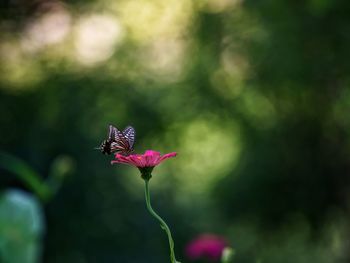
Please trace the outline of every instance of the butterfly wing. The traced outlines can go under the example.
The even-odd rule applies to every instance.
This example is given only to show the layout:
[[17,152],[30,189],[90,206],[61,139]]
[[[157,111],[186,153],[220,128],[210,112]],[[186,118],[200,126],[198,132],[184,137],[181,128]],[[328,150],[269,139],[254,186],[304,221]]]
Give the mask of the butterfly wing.
[[122,133],[127,140],[131,149],[133,149],[134,144],[136,135],[135,129],[131,126],[127,126],[123,131]]
[[115,137],[113,142],[112,143],[112,151],[118,151],[124,154],[127,154],[131,152],[132,150],[131,148],[128,140],[120,130],[116,128],[115,133]]
[[130,152],[128,152],[128,148],[125,148],[125,146],[121,144],[116,142],[112,142],[110,146],[111,150],[111,152],[118,152],[124,155],[126,155]]
[[95,148],[98,149],[104,154],[111,154],[111,143],[113,142],[116,135],[117,127],[116,129],[113,125],[109,125],[109,127],[107,135],[107,139],[102,142],[100,146],[101,147]]
[[122,131],[121,131],[113,125],[109,125],[108,136],[107,141],[106,139],[100,147],[100,148],[103,153],[109,154],[113,152],[119,152],[122,154],[126,155],[130,154],[133,150],[133,147],[135,139],[135,130],[132,126],[128,126]]
[[107,135],[108,137],[107,141],[108,140],[112,141],[115,140],[118,129],[112,125],[109,125],[109,130]]

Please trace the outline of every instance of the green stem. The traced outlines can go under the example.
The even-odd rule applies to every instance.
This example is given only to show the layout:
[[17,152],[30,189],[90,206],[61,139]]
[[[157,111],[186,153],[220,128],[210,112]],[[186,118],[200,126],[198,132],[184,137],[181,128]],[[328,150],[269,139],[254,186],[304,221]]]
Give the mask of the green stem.
[[169,228],[165,222],[153,209],[151,205],[149,189],[149,180],[147,179],[145,179],[145,196],[147,208],[148,210],[151,214],[153,216],[160,222],[162,230],[163,229],[167,233],[170,249],[170,255],[171,263],[181,263],[177,261],[176,260],[174,250],[174,242],[172,238],[171,232]]

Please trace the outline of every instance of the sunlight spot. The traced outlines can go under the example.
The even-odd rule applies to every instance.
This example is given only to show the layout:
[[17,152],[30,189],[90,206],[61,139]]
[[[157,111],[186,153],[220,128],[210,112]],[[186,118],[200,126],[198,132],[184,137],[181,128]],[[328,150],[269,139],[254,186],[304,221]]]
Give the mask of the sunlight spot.
[[255,126],[259,129],[267,129],[273,127],[277,120],[277,113],[275,107],[269,99],[269,98],[252,89],[251,86],[249,90],[248,88],[241,96],[238,105],[242,112],[251,122]]
[[218,13],[226,11],[239,5],[244,1],[242,0],[202,0],[197,3],[200,8],[208,12],[214,13]]
[[[0,43],[0,78],[1,82],[5,83],[10,85],[13,90],[19,90],[27,88],[32,86],[42,80],[43,76],[43,73],[41,69],[38,65],[36,60],[24,55],[21,49],[17,43],[12,41],[7,41],[9,42]],[[5,87],[8,85],[4,85]]]
[[81,18],[77,25],[76,32],[75,46],[76,50],[76,57],[79,62],[84,65],[91,65],[108,60],[113,54],[117,45],[122,42],[124,35],[124,30],[116,17],[111,15],[93,15]]
[[[174,146],[178,154],[175,161],[177,169],[174,174],[181,187],[178,201],[186,203],[186,198],[200,198],[204,200],[212,187],[217,181],[221,179],[234,169],[236,165],[242,148],[239,129],[238,125],[232,120],[225,122],[225,126],[214,114],[210,116],[203,116],[187,124],[180,123],[178,127],[174,127],[172,132],[176,132],[176,137],[181,138],[180,142]],[[168,137],[175,137],[171,133]]]
[[119,1],[115,4],[115,8],[120,15],[123,22],[130,32],[130,38],[139,42],[145,42],[152,41],[156,38],[161,37],[177,37],[184,33],[188,26],[192,18],[192,6],[191,1],[181,0],[170,0],[166,1],[160,0],[128,0],[126,1]]
[[230,48],[226,48],[222,53],[220,58],[223,69],[229,74],[243,78],[246,74],[246,72],[249,67],[249,65],[247,59],[242,55]]
[[183,69],[183,65],[185,54],[185,44],[183,40],[179,39],[160,39],[153,42],[141,51],[143,52],[140,55],[141,59],[140,60],[145,68],[155,77],[163,81],[170,82],[177,81],[182,75]]
[[23,51],[31,53],[35,52],[47,46],[59,43],[64,41],[71,30],[71,16],[65,8],[61,5],[56,5],[52,10],[48,12],[36,19],[29,23],[25,29],[22,37],[20,41]]
[[236,99],[242,92],[245,86],[245,80],[247,76],[248,72],[249,66],[247,59],[243,56],[237,52],[235,52],[233,48],[226,48],[222,53],[220,59],[221,68],[212,73],[210,79],[214,89],[218,92],[218,94],[227,99]]

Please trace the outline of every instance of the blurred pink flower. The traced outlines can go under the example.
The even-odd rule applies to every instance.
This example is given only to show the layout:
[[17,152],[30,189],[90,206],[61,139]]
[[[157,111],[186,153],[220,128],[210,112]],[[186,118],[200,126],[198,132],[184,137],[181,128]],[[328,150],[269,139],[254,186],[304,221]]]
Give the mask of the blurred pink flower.
[[214,262],[220,260],[223,252],[224,248],[228,246],[227,241],[223,237],[212,234],[204,234],[199,236],[190,242],[186,247],[186,255],[192,260],[202,259],[206,259]]

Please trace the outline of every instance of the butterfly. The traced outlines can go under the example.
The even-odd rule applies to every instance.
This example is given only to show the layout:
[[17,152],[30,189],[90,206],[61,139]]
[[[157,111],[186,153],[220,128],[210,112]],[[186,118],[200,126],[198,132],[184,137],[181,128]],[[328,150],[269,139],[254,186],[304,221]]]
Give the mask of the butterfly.
[[109,125],[109,130],[107,139],[103,141],[98,149],[104,154],[108,154],[108,155],[114,152],[117,152],[124,155],[128,155],[132,153],[134,151],[134,147],[135,135],[136,134],[135,130],[132,126],[128,126],[122,131],[112,125]]

